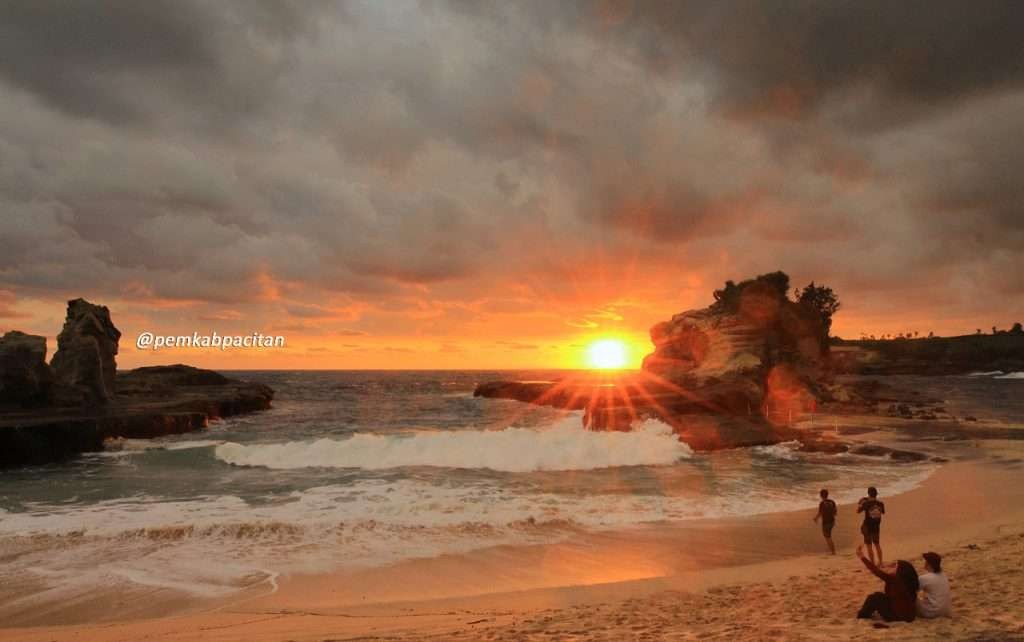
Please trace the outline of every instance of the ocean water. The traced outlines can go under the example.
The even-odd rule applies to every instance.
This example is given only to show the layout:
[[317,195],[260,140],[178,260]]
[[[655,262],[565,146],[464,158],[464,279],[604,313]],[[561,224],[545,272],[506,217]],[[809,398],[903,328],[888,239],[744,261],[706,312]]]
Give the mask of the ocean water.
[[206,431],[151,441],[128,441],[122,450],[87,455],[64,464],[0,472],[0,585],[26,588],[6,602],[7,611],[120,585],[175,589],[196,596],[219,597],[252,586],[273,587],[279,574],[366,568],[403,560],[505,544],[553,542],[591,531],[815,507],[819,487],[829,487],[838,502],[855,500],[871,484],[888,496],[912,488],[934,471],[934,464],[900,464],[863,457],[800,454],[787,444],[697,455],[659,422],[649,421],[628,434],[583,431],[580,414],[471,396],[477,382],[499,378],[546,379],[558,373],[457,371],[377,372],[260,371],[232,374],[271,385],[276,391],[273,410],[216,422]]

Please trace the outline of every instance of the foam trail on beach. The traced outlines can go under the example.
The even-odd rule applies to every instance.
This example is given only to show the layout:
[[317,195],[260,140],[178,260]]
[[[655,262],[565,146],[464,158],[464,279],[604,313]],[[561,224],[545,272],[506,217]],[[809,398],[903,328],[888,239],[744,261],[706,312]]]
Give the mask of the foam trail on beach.
[[1024,372],[1020,371],[1005,372],[1000,370],[996,370],[994,371],[982,371],[969,373],[969,374],[965,376],[972,377],[998,379],[1024,379]]
[[159,450],[166,451],[174,451],[207,448],[223,444],[222,440],[193,440],[177,442],[165,443],[144,439],[113,439],[104,443],[105,450],[98,454],[105,456],[123,456],[137,454],[142,452]]
[[546,430],[511,427],[495,431],[475,431],[467,430],[391,435],[358,433],[345,440],[322,439],[274,444],[245,445],[231,442],[218,445],[214,452],[219,460],[239,466],[257,466],[275,469],[322,468],[386,469],[419,466],[490,470],[513,472],[582,470],[641,465],[668,465],[691,456],[693,451],[675,436],[669,426],[655,420],[647,420],[630,432],[595,432],[582,429],[577,416],[569,416]]
[[794,440],[790,441],[784,442],[766,446],[754,446],[751,451],[759,454],[778,458],[783,460],[794,461],[798,458],[798,451],[801,445],[799,441]]
[[[931,465],[900,467],[845,463],[819,468],[820,474],[799,483],[775,485],[756,482],[756,469],[766,466],[781,472],[800,462],[776,457],[772,450],[761,465],[751,468],[747,452],[716,454],[714,495],[704,492],[706,471],[686,464],[659,469],[633,468],[610,472],[538,473],[521,477],[515,484],[500,480],[453,483],[451,477],[460,474],[446,469],[433,481],[402,479],[362,479],[297,490],[269,500],[212,495],[174,501],[151,496],[111,499],[89,504],[34,504],[30,511],[5,514],[0,523],[0,546],[10,557],[0,572],[0,581],[30,577],[43,580],[52,588],[36,596],[39,600],[66,599],[60,591],[85,592],[93,587],[138,586],[216,598],[259,587],[275,588],[277,574],[325,572],[337,568],[358,569],[385,565],[405,559],[460,553],[490,546],[554,542],[589,531],[813,508],[818,487],[829,486],[838,503],[853,503],[870,483],[880,486],[887,498],[916,487],[938,467]],[[673,482],[673,475],[686,475],[693,483]],[[585,488],[587,492],[566,492],[566,488]]]

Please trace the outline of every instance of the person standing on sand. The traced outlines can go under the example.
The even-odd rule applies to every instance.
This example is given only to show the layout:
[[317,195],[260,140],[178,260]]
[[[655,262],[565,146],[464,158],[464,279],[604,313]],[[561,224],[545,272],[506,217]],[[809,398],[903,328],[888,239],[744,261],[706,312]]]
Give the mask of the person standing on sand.
[[922,594],[918,604],[918,613],[922,618],[951,617],[951,594],[948,579],[941,569],[941,556],[934,552],[923,553],[926,572],[918,576]]
[[821,500],[819,504],[818,512],[813,519],[816,522],[821,519],[822,532],[831,553],[836,554],[835,546],[832,537],[832,531],[834,527],[837,513],[837,506],[835,502],[828,498],[829,492],[827,489],[821,489],[820,494]]
[[875,553],[877,550],[877,563],[880,567],[883,563],[883,556],[880,544],[880,529],[882,517],[885,513],[885,505],[878,497],[878,491],[874,486],[867,488],[867,497],[861,498],[858,503],[857,513],[864,513],[864,519],[861,530],[870,560],[875,563]]
[[855,552],[865,567],[885,583],[884,592],[876,592],[869,595],[865,600],[857,616],[861,619],[871,619],[876,612],[887,622],[898,621],[912,622],[917,616],[917,592],[920,586],[917,572],[909,562],[900,559],[896,564],[895,572],[891,573],[882,570],[864,555],[864,545],[859,545]]

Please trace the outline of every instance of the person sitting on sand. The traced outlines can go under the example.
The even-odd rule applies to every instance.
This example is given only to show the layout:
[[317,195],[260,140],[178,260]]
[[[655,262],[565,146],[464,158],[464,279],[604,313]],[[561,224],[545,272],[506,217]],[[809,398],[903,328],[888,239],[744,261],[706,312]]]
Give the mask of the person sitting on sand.
[[934,552],[923,553],[926,572],[919,575],[919,581],[922,594],[918,602],[918,614],[924,618],[951,617],[951,594],[948,579],[941,569],[941,556]]
[[836,554],[835,546],[832,537],[832,531],[834,527],[837,513],[837,506],[835,502],[828,498],[830,492],[826,489],[821,489],[820,494],[821,500],[819,504],[818,512],[813,519],[816,522],[821,519],[822,532],[831,553]]
[[877,563],[880,567],[883,563],[882,550],[880,546],[880,529],[882,517],[885,513],[885,504],[877,498],[878,492],[876,488],[872,486],[867,489],[868,496],[860,499],[858,503],[857,512],[864,513],[864,519],[861,530],[870,560],[875,562],[875,551],[877,551]]
[[869,595],[858,613],[857,618],[870,619],[877,612],[886,622],[899,621],[912,622],[917,616],[917,592],[919,588],[918,575],[912,564],[903,560],[897,561],[894,573],[883,571],[864,555],[864,545],[858,545],[856,554],[870,571],[885,582],[884,592],[876,592]]

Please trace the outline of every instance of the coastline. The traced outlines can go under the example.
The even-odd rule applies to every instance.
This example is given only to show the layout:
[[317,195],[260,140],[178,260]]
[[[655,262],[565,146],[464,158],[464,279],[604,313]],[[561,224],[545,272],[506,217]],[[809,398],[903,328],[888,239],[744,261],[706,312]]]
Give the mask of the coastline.
[[[853,555],[859,521],[849,504],[842,504],[834,537],[840,553],[836,558],[821,554],[824,544],[808,510],[765,514],[739,518],[698,520],[678,526],[654,526],[610,533],[594,533],[559,544],[496,547],[464,554],[414,560],[364,572],[284,577],[273,594],[198,606],[199,610],[166,617],[74,625],[0,629],[0,640],[125,640],[153,636],[169,639],[323,640],[368,636],[411,640],[434,636],[443,639],[523,639],[525,621],[560,617],[571,624],[571,613],[600,611],[627,622],[640,601],[648,607],[647,620],[662,623],[657,636],[671,632],[681,639],[711,624],[688,622],[685,612],[676,620],[664,621],[664,602],[702,600],[728,586],[730,596],[765,590],[764,583],[821,581],[821,595],[807,594],[809,602],[828,599],[834,627],[858,626],[851,618],[858,604],[839,603],[826,597],[848,588],[855,577],[859,596],[878,589],[876,580],[865,575]],[[883,530],[883,548],[889,560],[901,556],[918,563],[923,550],[958,551],[965,545],[1024,530],[1024,489],[1019,488],[1020,459],[1013,456],[993,461],[962,461],[946,464],[915,489],[891,497],[883,495],[889,510]],[[771,637],[755,625],[761,618],[753,613],[750,630]],[[1019,443],[1006,443],[1011,455],[1020,455]],[[985,552],[969,551],[974,558],[987,559]],[[793,622],[777,621],[774,626],[786,628]],[[748,632],[732,628],[731,637]],[[965,618],[950,625],[971,624]]]

